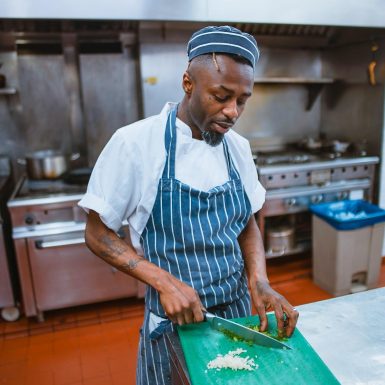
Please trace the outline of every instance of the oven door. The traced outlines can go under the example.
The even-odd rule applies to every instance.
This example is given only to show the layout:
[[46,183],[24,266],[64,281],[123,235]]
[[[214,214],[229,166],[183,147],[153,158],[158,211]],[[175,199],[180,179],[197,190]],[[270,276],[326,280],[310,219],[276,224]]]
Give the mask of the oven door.
[[27,239],[29,259],[36,303],[38,311],[62,308],[77,305],[137,295],[137,280],[115,269],[89,251],[84,241],[84,231],[80,231],[57,235],[44,236]]

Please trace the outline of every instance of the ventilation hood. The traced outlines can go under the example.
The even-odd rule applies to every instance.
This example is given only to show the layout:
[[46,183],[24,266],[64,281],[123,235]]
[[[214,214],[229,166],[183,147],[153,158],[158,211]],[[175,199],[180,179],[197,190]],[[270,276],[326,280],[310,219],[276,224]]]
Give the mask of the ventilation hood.
[[385,8],[382,0],[349,1],[351,2],[336,0],[294,0],[290,2],[286,0],[267,1],[263,0],[149,0],[97,0],[70,0],[62,1],[40,0],[8,0],[0,2],[0,18],[25,19],[63,19],[70,20],[76,19],[91,20],[139,20],[182,21],[232,23],[242,22],[264,24],[291,24],[358,27],[385,27]]

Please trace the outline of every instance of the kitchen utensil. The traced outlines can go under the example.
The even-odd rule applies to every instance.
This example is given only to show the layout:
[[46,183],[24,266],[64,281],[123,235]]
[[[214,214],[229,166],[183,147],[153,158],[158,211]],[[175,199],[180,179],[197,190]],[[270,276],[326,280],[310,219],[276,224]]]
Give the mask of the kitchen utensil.
[[26,164],[27,173],[28,177],[33,180],[50,179],[55,179],[61,177],[69,168],[69,163],[79,158],[80,154],[76,153],[68,156],[59,151],[50,149],[46,150],[36,151],[26,155],[25,159],[18,159],[18,164]]
[[[190,379],[191,385],[290,385],[335,385],[339,383],[325,364],[310,345],[297,328],[287,343],[292,348],[291,350],[271,349],[259,345],[238,341],[234,341],[222,333],[217,332],[211,328],[208,322],[199,322],[176,327],[178,333]],[[224,369],[219,370],[207,368],[207,364],[219,354],[223,355],[240,348],[246,351],[240,354],[244,357],[253,358],[258,367],[251,371]],[[235,319],[241,325],[258,324],[258,316]],[[267,314],[270,332],[276,328],[275,314]]]
[[267,229],[266,235],[267,237],[267,248],[268,252],[273,253],[284,253],[287,251],[294,249],[295,245],[294,234],[294,228],[287,226],[282,226],[280,227]]
[[330,146],[332,150],[333,151],[337,153],[345,153],[348,149],[350,145],[350,142],[343,141],[337,140],[333,140],[332,142],[331,140]]
[[307,137],[303,139],[298,143],[300,148],[302,148],[313,151],[321,149],[322,145],[322,141],[321,140],[310,137]]
[[284,348],[291,349],[289,346],[275,339],[255,330],[246,327],[230,320],[222,318],[211,313],[205,311],[205,318],[212,328],[221,332],[227,333],[248,341],[264,346],[271,348]]
[[375,69],[377,65],[376,55],[376,51],[377,53],[379,47],[378,46],[376,43],[373,43],[371,47],[372,57],[372,59],[368,66],[368,72],[369,84],[373,86],[377,85],[376,84],[376,80]]

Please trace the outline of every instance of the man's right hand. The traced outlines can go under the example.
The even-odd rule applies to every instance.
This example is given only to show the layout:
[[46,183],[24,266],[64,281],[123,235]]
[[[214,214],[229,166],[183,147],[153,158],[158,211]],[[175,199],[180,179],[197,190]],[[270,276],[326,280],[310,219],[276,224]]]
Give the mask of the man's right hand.
[[201,322],[204,318],[202,310],[203,306],[197,293],[193,288],[170,275],[169,282],[157,291],[159,291],[160,301],[167,316],[173,323],[181,325],[196,322]]

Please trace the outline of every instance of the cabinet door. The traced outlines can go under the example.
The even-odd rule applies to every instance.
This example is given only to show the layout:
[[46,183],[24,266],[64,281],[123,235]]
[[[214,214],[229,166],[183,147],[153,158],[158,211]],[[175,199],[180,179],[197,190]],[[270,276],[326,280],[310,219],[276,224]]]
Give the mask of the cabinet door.
[[51,309],[55,309],[125,297],[136,296],[137,292],[137,281],[112,267],[89,251],[84,242],[84,232],[76,232],[57,236],[50,236],[28,239],[29,258],[32,278],[37,308],[42,311]]

